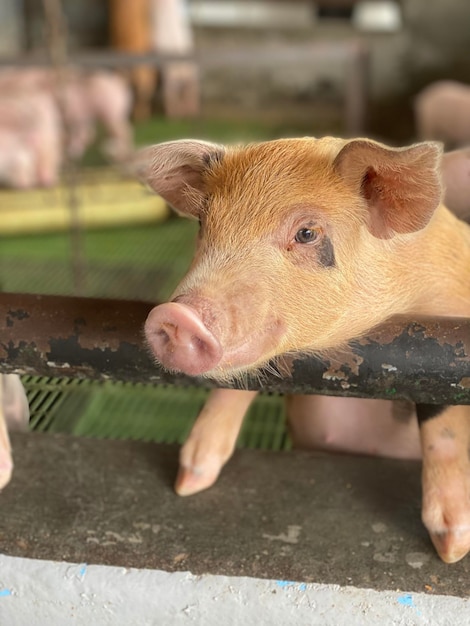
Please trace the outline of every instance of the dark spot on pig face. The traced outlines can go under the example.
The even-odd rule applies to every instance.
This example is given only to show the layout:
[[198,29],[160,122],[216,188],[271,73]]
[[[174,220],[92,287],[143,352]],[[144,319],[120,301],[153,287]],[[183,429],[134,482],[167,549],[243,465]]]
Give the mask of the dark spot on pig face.
[[323,238],[319,247],[319,261],[322,266],[327,268],[330,267],[334,267],[336,264],[334,251],[332,243],[328,236],[325,235]]

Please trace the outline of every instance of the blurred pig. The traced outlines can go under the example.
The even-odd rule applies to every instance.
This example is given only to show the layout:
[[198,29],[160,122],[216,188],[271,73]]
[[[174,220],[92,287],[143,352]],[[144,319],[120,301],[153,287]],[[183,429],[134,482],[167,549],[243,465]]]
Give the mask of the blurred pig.
[[130,89],[126,81],[120,76],[106,72],[95,72],[88,77],[85,82],[86,92],[92,116],[94,120],[101,123],[106,133],[106,138],[102,147],[103,153],[113,161],[121,162],[129,158],[133,150],[133,134],[130,119],[132,104],[132,97]]
[[35,187],[37,181],[36,176],[36,169],[34,152],[22,139],[18,134],[10,129],[2,128],[0,123],[0,185],[17,189],[27,189]]
[[433,139],[443,141],[448,148],[458,147],[470,142],[470,86],[453,81],[439,81],[432,84],[424,89],[415,99],[414,106],[417,135],[419,139]]
[[55,96],[64,119],[68,153],[74,159],[80,159],[95,139],[98,124],[102,125],[105,135],[101,149],[104,155],[114,162],[121,162],[129,157],[133,149],[133,136],[130,118],[132,99],[130,90],[124,79],[117,75],[106,72],[95,72],[88,75],[75,72],[68,75],[62,86],[53,77],[49,77],[49,89]]
[[69,69],[62,77],[58,77],[56,71],[46,68],[33,68],[19,69],[6,68],[0,71],[0,93],[6,93],[13,97],[20,99],[26,95],[41,95],[53,98],[58,112],[62,116],[68,153],[71,158],[80,159],[95,139],[97,126],[101,124],[105,133],[105,139],[102,148],[104,154],[113,161],[121,161],[127,158],[133,149],[133,135],[130,120],[132,101],[131,91],[125,80],[115,73],[100,71],[87,73],[74,69]]
[[60,119],[53,99],[45,93],[24,94],[6,95],[0,98],[0,182],[4,185],[22,189],[37,187],[50,187],[58,182],[62,160],[62,131]]
[[442,168],[443,178],[445,186],[445,203],[447,207],[461,219],[470,223],[470,147],[448,152],[443,155]]
[[[140,177],[181,214],[199,221],[200,228],[196,253],[190,269],[168,303],[157,306],[150,313],[145,326],[146,339],[156,359],[167,369],[225,380],[254,371],[276,358],[282,365],[282,354],[330,351],[396,314],[466,316],[470,314],[470,227],[457,219],[441,202],[441,150],[439,144],[423,143],[397,150],[367,139],[306,138],[275,141],[233,148],[192,140],[166,143],[141,151],[136,164]],[[423,521],[441,558],[449,563],[459,560],[470,550],[470,406],[399,405],[388,401],[299,395],[288,398],[288,413],[296,442],[319,448],[416,458],[423,454]],[[212,485],[233,450],[244,415],[255,395],[254,391],[213,390],[181,451],[176,490],[184,496]]]

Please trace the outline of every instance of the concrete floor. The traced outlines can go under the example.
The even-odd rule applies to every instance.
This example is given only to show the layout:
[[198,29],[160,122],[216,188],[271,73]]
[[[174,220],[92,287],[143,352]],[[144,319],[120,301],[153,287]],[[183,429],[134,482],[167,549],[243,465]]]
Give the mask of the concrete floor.
[[[421,599],[421,613],[409,610],[402,624],[470,624],[470,608],[466,600],[454,600],[455,616],[448,612],[446,595],[464,598],[470,594],[470,559],[451,566],[443,564],[436,556],[420,520],[420,463],[298,452],[237,451],[214,488],[191,498],[177,498],[172,489],[179,454],[176,447],[132,442],[79,439],[61,435],[26,434],[13,436],[16,468],[12,482],[0,496],[0,568],[0,615],[15,594],[11,580],[41,567],[53,573],[64,561],[81,573],[94,565],[115,566],[102,576],[109,583],[116,571],[157,570],[162,574],[180,573],[169,586],[176,590],[180,580],[204,578],[211,589],[221,583],[233,589],[248,577],[256,588],[268,588],[294,601],[301,591],[310,590],[318,602],[320,590],[340,594],[336,600],[339,609],[349,590],[354,589],[358,607],[373,592],[387,591],[388,604],[397,618],[415,605],[412,594]],[[61,591],[51,577],[50,589],[72,602],[67,586]],[[351,614],[348,624],[388,624],[396,621],[354,621]],[[168,617],[161,621],[135,622],[141,624],[172,624]],[[313,624],[344,623],[338,620],[304,622]],[[30,624],[0,620],[2,626]],[[431,613],[422,621],[426,605]],[[41,584],[49,578],[42,573]],[[98,619],[93,624],[107,624]]]

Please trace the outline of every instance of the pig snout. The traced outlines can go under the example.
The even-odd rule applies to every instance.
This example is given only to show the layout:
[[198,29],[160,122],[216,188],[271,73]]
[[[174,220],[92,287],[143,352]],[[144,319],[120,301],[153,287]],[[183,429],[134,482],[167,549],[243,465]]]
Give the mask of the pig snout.
[[220,362],[223,351],[220,342],[206,326],[201,318],[195,310],[186,305],[175,302],[170,302],[156,307],[150,312],[145,325],[145,335],[148,343],[153,353],[166,369],[179,371],[192,376],[200,375],[214,369]]

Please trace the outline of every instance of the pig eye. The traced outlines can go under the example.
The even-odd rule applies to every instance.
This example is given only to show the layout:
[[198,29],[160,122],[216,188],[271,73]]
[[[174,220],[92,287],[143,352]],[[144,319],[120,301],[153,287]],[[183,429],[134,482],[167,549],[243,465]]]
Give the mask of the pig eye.
[[314,242],[318,237],[318,231],[314,229],[308,228],[302,228],[296,233],[295,238],[295,242],[302,244],[306,244]]

